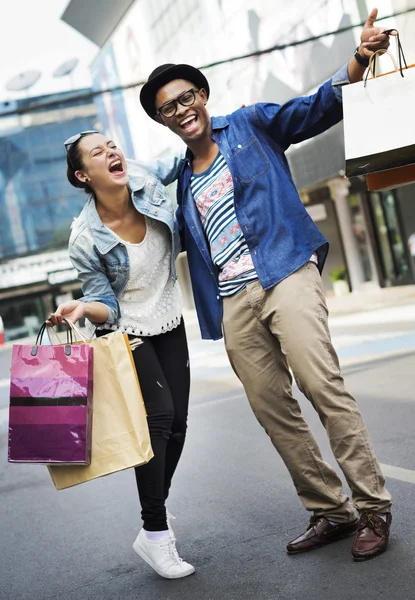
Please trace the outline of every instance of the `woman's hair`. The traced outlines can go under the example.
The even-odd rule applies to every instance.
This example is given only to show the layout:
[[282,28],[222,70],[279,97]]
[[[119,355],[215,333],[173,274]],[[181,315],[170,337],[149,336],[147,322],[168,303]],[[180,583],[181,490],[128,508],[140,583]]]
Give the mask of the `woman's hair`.
[[81,141],[85,135],[84,135],[71,145],[67,153],[67,178],[70,184],[75,187],[83,189],[88,194],[94,194],[93,190],[87,183],[80,180],[76,177],[75,172],[84,170],[84,166],[82,158],[82,150],[80,146]]

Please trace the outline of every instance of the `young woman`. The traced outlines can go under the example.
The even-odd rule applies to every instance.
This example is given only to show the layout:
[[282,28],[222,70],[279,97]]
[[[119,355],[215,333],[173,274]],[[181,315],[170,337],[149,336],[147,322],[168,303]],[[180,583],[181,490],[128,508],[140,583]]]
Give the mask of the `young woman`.
[[175,260],[180,248],[179,236],[174,224],[174,207],[164,186],[176,178],[180,160],[176,159],[171,166],[159,162],[155,172],[160,178],[135,166],[135,175],[128,177],[126,159],[113,142],[95,130],[75,134],[65,142],[67,153],[67,178],[73,186],[84,189],[89,197],[79,217],[74,221],[69,242],[69,255],[81,281],[84,296],[81,300],[65,302],[48,318],[48,325],[61,324],[63,316],[73,322],[84,317],[96,327],[97,336],[119,329],[144,341],[133,352],[134,359],[148,416],[148,423],[154,457],[147,465],[136,468],[135,472],[142,510],[143,526],[132,547],[158,574],[169,579],[186,577],[196,570],[178,556],[172,531],[168,526],[165,505],[172,478],[180,458],[185,440],[190,381],[187,341],[182,315],[181,296],[175,269]]

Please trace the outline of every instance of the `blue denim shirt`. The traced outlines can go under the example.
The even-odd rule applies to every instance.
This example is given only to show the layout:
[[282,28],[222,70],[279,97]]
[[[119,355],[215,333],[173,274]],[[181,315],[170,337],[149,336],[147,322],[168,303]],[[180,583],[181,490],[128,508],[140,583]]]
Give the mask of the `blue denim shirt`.
[[[328,250],[328,242],[311,219],[301,201],[292,179],[285,152],[290,145],[314,137],[342,120],[341,84],[348,83],[347,65],[330,80],[322,85],[313,96],[295,98],[282,105],[271,103],[261,103],[240,109],[229,115],[212,118],[212,138],[217,144],[230,169],[234,185],[234,198],[236,215],[250,251],[259,281],[265,290],[270,289],[305,264],[313,253],[317,252],[319,269],[323,269]],[[189,184],[192,173],[191,156],[189,150],[180,172],[177,192],[178,202],[177,214],[183,246],[187,252],[195,302],[202,336],[205,340],[222,338],[222,300],[219,294],[217,268],[212,262],[210,252]]]
[[[97,212],[94,199],[90,196],[79,216],[72,224],[69,245],[69,256],[82,284],[83,302],[91,302],[96,301],[104,303],[108,309],[108,325],[114,324],[121,317],[118,299],[126,287],[129,275],[129,261],[126,247],[102,222]],[[164,184],[167,185],[176,179],[182,163],[182,157],[176,157],[170,161],[156,160],[144,170],[140,164],[134,161],[128,161],[129,184],[133,203],[136,209],[141,213],[164,223],[169,227],[172,237],[171,276],[177,279],[175,261],[180,249],[180,239],[177,225],[175,221],[175,207]]]

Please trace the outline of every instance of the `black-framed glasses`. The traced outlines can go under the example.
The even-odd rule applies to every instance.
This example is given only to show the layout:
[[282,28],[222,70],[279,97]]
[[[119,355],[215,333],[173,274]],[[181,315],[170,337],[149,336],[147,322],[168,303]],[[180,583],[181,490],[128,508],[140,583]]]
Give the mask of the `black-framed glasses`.
[[177,111],[177,105],[180,104],[186,107],[192,106],[195,102],[196,98],[196,94],[200,91],[192,88],[183,92],[176,98],[163,104],[157,109],[157,113],[167,118],[173,117]]
[[68,153],[72,145],[78,141],[79,139],[85,135],[97,133],[100,133],[96,130],[88,130],[76,134],[67,139],[64,143],[65,148]]

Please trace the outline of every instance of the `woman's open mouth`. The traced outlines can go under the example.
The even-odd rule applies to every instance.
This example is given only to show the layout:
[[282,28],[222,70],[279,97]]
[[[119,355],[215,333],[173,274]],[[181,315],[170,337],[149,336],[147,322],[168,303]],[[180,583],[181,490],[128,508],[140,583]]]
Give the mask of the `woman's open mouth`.
[[119,175],[124,175],[125,173],[122,163],[120,159],[118,159],[109,164],[109,169],[110,173],[118,176]]

